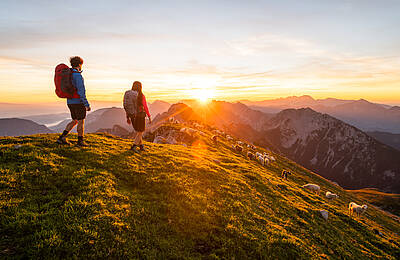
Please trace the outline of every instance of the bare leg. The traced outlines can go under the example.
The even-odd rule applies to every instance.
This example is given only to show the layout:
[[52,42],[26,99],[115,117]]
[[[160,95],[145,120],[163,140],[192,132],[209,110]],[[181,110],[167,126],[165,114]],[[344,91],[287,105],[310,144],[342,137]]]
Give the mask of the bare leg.
[[65,129],[65,131],[70,132],[74,126],[78,123],[78,120],[73,120],[69,123],[68,123]]
[[77,127],[78,136],[83,136],[84,134],[84,119],[80,120],[78,120],[77,123],[78,124]]
[[133,141],[134,145],[138,145],[137,142],[138,131],[137,133],[136,131],[133,138],[134,142]]
[[142,145],[142,138],[143,132],[137,132],[135,138],[135,144],[138,145]]

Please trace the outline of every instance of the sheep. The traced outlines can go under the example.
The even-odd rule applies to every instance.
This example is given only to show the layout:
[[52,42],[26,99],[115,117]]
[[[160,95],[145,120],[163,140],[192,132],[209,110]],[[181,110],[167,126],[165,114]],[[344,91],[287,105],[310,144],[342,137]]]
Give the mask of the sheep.
[[328,211],[324,210],[319,210],[320,213],[322,217],[326,220],[328,220]]
[[286,180],[287,180],[288,175],[291,175],[292,173],[286,170],[282,170],[281,177],[282,178]]
[[350,202],[349,204],[349,208],[348,208],[350,216],[352,216],[355,212],[356,216],[359,216],[365,212],[367,208],[367,205],[362,205],[362,206],[357,204],[353,202]]
[[247,148],[253,150],[255,150],[255,146],[251,144],[247,144]]
[[263,156],[259,156],[257,157],[261,164],[264,166],[265,163],[264,158]]
[[260,153],[258,152],[256,152],[256,153],[256,157],[264,156]]
[[212,137],[212,141],[216,143],[218,140],[218,139],[217,135],[213,135]]
[[268,158],[264,157],[264,166],[268,166],[268,165],[270,162]]
[[243,144],[243,142],[241,141],[237,141],[236,144],[242,146]]
[[315,184],[309,184],[311,183],[304,185],[302,187],[316,193],[318,196],[320,193],[320,186],[319,186]]
[[221,135],[221,131],[220,131],[216,129],[212,131],[215,135]]
[[229,135],[226,136],[226,137],[228,141],[232,141],[234,139]]
[[331,199],[335,199],[339,197],[337,194],[332,193],[328,191],[326,193],[326,198]]
[[250,160],[255,158],[255,155],[249,151],[247,152],[247,156]]
[[277,160],[273,157],[275,156],[270,155],[272,156],[269,156],[269,159],[273,161]]
[[243,151],[243,147],[239,145],[237,145],[236,144],[235,149],[237,152],[242,152]]

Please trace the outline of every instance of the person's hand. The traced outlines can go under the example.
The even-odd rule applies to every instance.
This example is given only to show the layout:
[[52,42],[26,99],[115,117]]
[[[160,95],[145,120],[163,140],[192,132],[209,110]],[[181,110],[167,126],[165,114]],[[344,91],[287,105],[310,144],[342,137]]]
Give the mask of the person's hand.
[[127,124],[131,124],[131,121],[129,117],[127,117]]
[[152,122],[151,117],[147,118],[149,119],[149,124],[153,123]]
[[91,111],[91,108],[89,107],[85,107],[86,109],[86,111]]

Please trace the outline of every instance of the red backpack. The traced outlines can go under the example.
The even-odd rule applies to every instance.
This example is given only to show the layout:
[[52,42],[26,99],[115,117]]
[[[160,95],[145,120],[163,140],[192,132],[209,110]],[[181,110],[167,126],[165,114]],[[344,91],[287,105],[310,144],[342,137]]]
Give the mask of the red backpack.
[[80,98],[75,87],[73,86],[72,81],[72,73],[79,73],[77,72],[73,72],[67,65],[63,64],[60,64],[56,66],[55,71],[54,81],[56,89],[55,90],[56,95],[61,98]]

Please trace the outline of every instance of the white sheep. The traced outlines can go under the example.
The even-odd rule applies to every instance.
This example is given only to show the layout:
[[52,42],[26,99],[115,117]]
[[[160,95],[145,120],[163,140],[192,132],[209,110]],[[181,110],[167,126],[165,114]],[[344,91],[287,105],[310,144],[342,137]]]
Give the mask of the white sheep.
[[264,166],[268,166],[269,162],[270,163],[269,159],[264,157]]
[[320,186],[319,186],[315,184],[309,184],[311,183],[307,184],[306,184],[302,186],[302,187],[311,191],[314,192],[319,195],[320,193]]
[[260,153],[260,152],[256,152],[256,157],[264,156]]
[[234,139],[229,135],[226,136],[226,137],[228,141],[232,141]]
[[247,148],[253,150],[255,150],[255,146],[251,144],[247,144]]
[[216,143],[218,140],[218,136],[217,135],[213,135],[211,139],[212,139],[212,141]]
[[365,212],[367,208],[367,205],[359,205],[353,202],[350,202],[349,204],[349,208],[348,208],[350,216],[352,216],[355,212],[356,216],[359,216]]
[[264,158],[263,156],[259,156],[257,157],[261,164],[264,166],[265,163]]
[[331,199],[337,199],[339,196],[336,194],[332,193],[328,191],[326,193],[326,198]]

